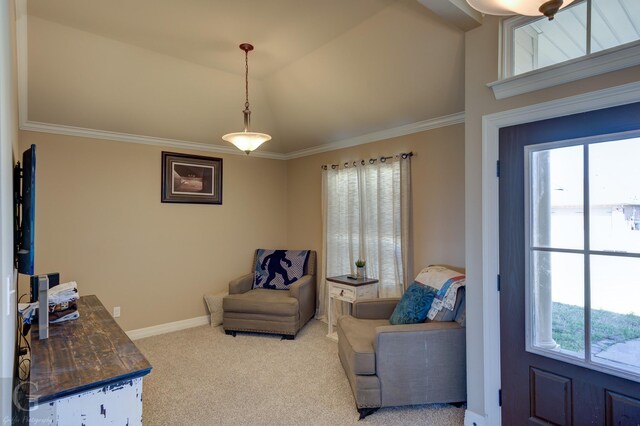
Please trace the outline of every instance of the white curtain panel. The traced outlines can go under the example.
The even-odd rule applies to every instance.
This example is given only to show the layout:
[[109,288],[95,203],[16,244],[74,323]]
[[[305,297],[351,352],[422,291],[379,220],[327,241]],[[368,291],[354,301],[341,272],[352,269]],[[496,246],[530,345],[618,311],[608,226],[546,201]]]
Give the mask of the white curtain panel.
[[323,171],[322,197],[324,233],[323,240],[323,260],[319,286],[317,318],[325,319],[327,304],[326,277],[355,273],[355,261],[360,258],[366,260],[366,275],[379,279],[379,297],[400,297],[407,284],[407,271],[412,270],[409,263],[411,214],[410,187],[410,158],[393,157],[383,162],[379,160],[373,164],[357,165],[343,168],[328,166]]

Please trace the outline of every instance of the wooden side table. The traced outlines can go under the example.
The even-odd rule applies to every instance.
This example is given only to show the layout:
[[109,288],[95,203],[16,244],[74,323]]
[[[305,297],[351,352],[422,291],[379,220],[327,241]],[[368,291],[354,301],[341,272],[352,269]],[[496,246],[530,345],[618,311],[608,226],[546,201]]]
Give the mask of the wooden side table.
[[378,279],[368,278],[347,278],[351,275],[343,275],[339,276],[326,278],[328,286],[329,303],[328,310],[328,332],[327,337],[337,341],[338,339],[337,332],[334,331],[334,320],[333,316],[334,300],[339,300],[349,303],[349,312],[350,314],[352,305],[356,300],[377,298],[378,293],[377,289]]

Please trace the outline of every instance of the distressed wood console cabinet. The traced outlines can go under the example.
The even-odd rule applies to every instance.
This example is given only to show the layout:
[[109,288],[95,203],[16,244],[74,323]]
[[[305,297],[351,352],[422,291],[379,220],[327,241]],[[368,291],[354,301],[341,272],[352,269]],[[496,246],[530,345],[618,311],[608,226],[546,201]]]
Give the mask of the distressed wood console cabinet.
[[51,324],[49,328],[49,339],[38,340],[37,326],[32,333],[31,374],[29,396],[29,418],[31,424],[66,425],[91,425],[116,424],[133,426],[142,424],[142,378],[151,371],[151,365],[111,316],[96,296],[84,296],[79,299],[79,319],[59,324]]

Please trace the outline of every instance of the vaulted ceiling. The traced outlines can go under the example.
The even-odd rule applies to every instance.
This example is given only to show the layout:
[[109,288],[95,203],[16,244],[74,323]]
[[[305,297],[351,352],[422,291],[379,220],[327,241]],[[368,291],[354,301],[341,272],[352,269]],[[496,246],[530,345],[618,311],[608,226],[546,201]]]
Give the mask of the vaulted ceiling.
[[179,0],[28,0],[28,119],[32,121],[225,146],[220,135],[241,130],[244,101],[244,57],[237,45],[249,41],[257,49],[249,57],[252,130],[270,133],[274,139],[259,149],[266,152],[289,153],[374,132],[460,112],[464,107],[464,32],[447,23],[415,0]]

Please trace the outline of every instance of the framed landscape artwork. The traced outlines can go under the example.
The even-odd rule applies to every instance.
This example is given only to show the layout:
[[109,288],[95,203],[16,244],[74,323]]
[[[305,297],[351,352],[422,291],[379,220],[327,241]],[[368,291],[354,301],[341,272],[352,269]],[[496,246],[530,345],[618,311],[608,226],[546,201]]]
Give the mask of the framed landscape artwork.
[[222,204],[222,166],[223,160],[219,158],[167,152],[162,152],[162,193],[161,202],[166,203]]

